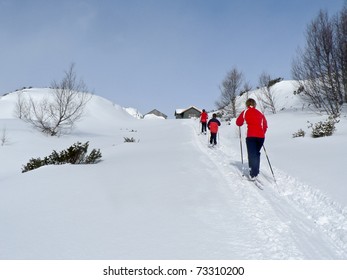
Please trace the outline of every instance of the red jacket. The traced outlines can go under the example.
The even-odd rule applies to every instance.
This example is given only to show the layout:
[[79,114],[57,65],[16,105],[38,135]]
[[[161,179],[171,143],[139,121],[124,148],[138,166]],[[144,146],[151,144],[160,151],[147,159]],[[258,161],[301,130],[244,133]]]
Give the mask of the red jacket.
[[200,122],[202,122],[206,123],[208,118],[208,116],[207,112],[202,112],[200,116]]
[[216,133],[218,132],[218,128],[221,124],[218,119],[214,118],[212,118],[208,123],[208,129],[209,129],[211,133]]
[[236,120],[236,125],[241,126],[243,125],[245,121],[246,121],[248,128],[247,133],[247,137],[252,137],[265,138],[265,134],[267,130],[268,126],[267,125],[267,121],[265,117],[260,111],[255,108],[251,106],[250,106],[240,114]]

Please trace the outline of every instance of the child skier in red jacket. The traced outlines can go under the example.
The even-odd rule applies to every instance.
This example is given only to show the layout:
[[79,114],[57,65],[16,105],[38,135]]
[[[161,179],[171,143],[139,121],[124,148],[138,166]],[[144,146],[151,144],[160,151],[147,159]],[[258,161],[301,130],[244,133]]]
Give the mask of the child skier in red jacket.
[[213,117],[211,120],[210,119],[207,125],[211,135],[210,140],[210,144],[213,145],[217,145],[217,138],[218,128],[221,124],[219,120],[218,121],[217,116],[214,112]]
[[201,127],[202,131],[201,132],[202,134],[206,134],[206,131],[208,116],[207,112],[205,110],[204,108],[200,116]]
[[236,126],[242,126],[246,121],[247,125],[247,133],[246,142],[248,155],[248,159],[250,171],[250,176],[253,181],[259,173],[260,163],[260,151],[264,143],[265,138],[265,134],[268,128],[266,119],[264,115],[260,111],[256,109],[256,103],[254,99],[251,98],[246,101],[246,105],[247,109],[242,112],[241,113],[236,120]]

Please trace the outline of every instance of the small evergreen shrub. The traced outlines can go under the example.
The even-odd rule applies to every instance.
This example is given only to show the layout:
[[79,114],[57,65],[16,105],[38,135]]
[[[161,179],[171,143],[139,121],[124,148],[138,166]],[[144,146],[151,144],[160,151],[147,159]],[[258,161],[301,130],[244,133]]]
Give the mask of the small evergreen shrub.
[[41,160],[41,158],[34,158],[30,159],[26,166],[23,166],[22,171],[22,173],[39,168],[40,167],[46,165],[45,160]]
[[295,133],[293,133],[293,138],[300,137],[304,137],[305,135],[305,131],[304,131],[301,129],[300,129]]
[[28,163],[22,168],[22,173],[39,168],[39,167],[47,165],[57,165],[69,163],[70,164],[92,164],[96,163],[101,159],[102,155],[99,149],[93,149],[89,155],[87,155],[87,151],[89,146],[89,142],[83,143],[77,142],[65,150],[58,153],[54,150],[50,155],[43,158],[44,159],[38,158],[34,158],[30,159]]
[[315,124],[308,122],[309,124],[308,128],[312,128],[312,137],[315,138],[327,136],[331,136],[334,132],[336,129],[335,124],[339,122],[338,116],[330,115],[326,121],[321,121]]
[[277,83],[281,82],[281,81],[284,79],[280,77],[269,81],[267,85],[268,88],[276,84]]
[[292,93],[295,95],[299,94],[305,91],[305,90],[304,86],[300,85],[302,86],[298,86],[300,87],[295,91]]
[[90,154],[86,156],[83,163],[86,164],[93,164],[99,162],[101,157],[102,157],[100,150],[93,149]]
[[137,141],[132,137],[130,138],[131,137],[124,137],[124,142],[127,143],[133,143]]

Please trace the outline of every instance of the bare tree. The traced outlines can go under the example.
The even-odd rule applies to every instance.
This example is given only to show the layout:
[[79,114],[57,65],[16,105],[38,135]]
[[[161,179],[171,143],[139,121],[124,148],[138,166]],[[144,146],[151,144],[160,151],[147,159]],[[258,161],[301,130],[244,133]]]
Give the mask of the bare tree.
[[243,91],[242,89],[241,95],[245,95],[246,99],[248,99],[249,95],[249,93],[252,89],[252,87],[249,82],[245,82],[243,86]]
[[246,82],[244,83],[239,95],[240,95],[240,98],[237,98],[236,103],[237,101],[237,105],[236,105],[238,109],[243,108],[245,103],[248,98],[249,100],[250,94],[251,89],[252,91],[252,87],[249,82]]
[[273,88],[273,85],[278,82],[282,80],[281,78],[275,79],[271,79],[270,75],[263,72],[259,78],[259,82],[260,92],[257,97],[258,97],[262,111],[266,111],[268,109],[274,114],[278,113],[277,112],[276,107],[276,100]]
[[17,107],[21,109],[21,117],[26,121],[43,132],[52,136],[59,135],[66,133],[72,129],[77,121],[81,119],[86,105],[92,96],[88,91],[86,86],[83,80],[77,80],[76,73],[74,69],[74,64],[71,64],[69,70],[65,72],[64,78],[59,82],[52,81],[53,96],[50,96],[39,101],[34,100],[31,96],[29,100],[20,98]]
[[[334,21],[329,19],[327,12],[320,11],[318,15],[307,28],[306,35],[306,47],[303,51],[298,49],[297,57],[292,66],[292,72],[294,79],[298,80],[302,92],[312,103],[317,109],[325,111],[329,114],[336,115],[340,112],[341,106],[346,98],[346,47],[346,20],[342,15],[346,16],[346,12],[341,14],[341,22],[336,16]],[[343,39],[338,38],[342,33]]]
[[343,103],[347,103],[347,1],[346,4],[343,8],[339,15],[334,18],[334,21],[336,33],[335,37],[337,41],[337,61],[339,72],[337,73],[341,76],[342,84],[342,90],[344,93]]
[[15,116],[21,119],[23,118],[23,112],[25,112],[29,109],[26,108],[27,104],[27,103],[23,98],[23,90],[19,92],[18,91],[17,97],[17,101],[15,109]]
[[241,87],[243,80],[243,73],[238,71],[237,68],[233,68],[232,70],[228,72],[220,87],[221,95],[220,100],[216,102],[216,106],[220,109],[220,108],[224,108],[230,111],[231,115],[231,117],[236,117],[237,113],[236,100],[238,95],[240,95],[241,91]]

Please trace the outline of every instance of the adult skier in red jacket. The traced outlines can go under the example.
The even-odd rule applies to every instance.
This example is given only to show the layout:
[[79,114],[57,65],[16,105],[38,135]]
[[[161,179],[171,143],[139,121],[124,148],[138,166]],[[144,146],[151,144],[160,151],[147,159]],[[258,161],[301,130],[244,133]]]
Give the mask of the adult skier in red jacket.
[[204,134],[202,133],[206,134],[207,126],[208,114],[205,110],[204,108],[202,112],[200,115],[201,129],[202,129],[201,133]]
[[247,125],[247,132],[246,143],[248,155],[248,159],[250,171],[250,176],[253,181],[259,173],[260,165],[260,151],[264,143],[265,139],[265,135],[268,127],[266,118],[260,111],[256,109],[256,101],[250,97],[246,102],[246,110],[242,111],[236,120],[236,126],[242,126],[246,121]]

